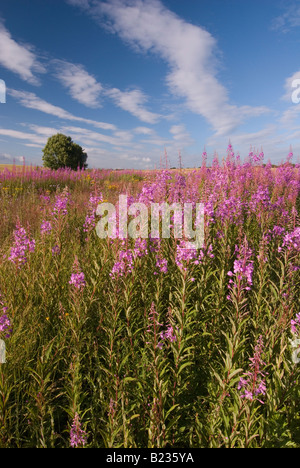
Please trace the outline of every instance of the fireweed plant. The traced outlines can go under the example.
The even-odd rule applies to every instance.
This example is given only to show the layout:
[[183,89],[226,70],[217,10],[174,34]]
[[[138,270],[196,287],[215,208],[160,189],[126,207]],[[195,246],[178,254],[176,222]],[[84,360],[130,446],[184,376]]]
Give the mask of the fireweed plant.
[[[243,164],[230,144],[222,161],[215,157],[209,168],[204,152],[201,168],[170,170],[167,164],[156,171],[61,170],[55,171],[25,166],[0,172],[1,223],[0,282],[0,338],[6,345],[6,363],[0,364],[0,448],[34,447],[61,448],[171,448],[237,448],[300,447],[300,237],[299,224],[300,202],[300,166],[291,162],[292,154],[278,167],[263,163],[263,153],[253,150]],[[127,195],[128,208],[133,203],[183,203],[204,203],[204,243],[200,249],[187,249],[184,241],[171,234],[170,238],[125,238],[98,238],[96,230],[98,205],[107,201],[117,206],[119,194]],[[172,215],[169,221],[173,229],[176,221]]]

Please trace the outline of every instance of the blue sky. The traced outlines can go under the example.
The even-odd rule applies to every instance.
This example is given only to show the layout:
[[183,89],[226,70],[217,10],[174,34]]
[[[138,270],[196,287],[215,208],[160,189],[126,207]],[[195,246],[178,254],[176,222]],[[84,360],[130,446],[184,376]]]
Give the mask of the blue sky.
[[300,104],[292,96],[300,97],[300,65],[300,0],[290,0],[58,0],[0,0],[0,79],[6,83],[6,103],[0,103],[0,162],[20,161],[24,156],[27,163],[42,164],[42,150],[50,136],[59,132],[69,135],[87,151],[89,167],[142,169],[158,167],[166,150],[171,166],[177,166],[180,152],[184,167],[198,167],[205,147],[210,163],[217,152],[220,160],[225,156],[229,139],[243,161],[251,149],[264,150],[265,160],[277,164],[286,159],[291,144],[295,163],[300,161]]

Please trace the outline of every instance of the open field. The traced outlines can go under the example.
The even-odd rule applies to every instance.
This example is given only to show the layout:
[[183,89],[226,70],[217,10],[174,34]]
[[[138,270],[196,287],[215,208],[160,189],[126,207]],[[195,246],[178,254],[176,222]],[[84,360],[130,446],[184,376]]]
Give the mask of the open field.
[[0,164],[0,172],[4,170],[12,171],[15,167],[18,170],[23,167],[22,165],[8,164]]
[[[215,160],[212,167],[186,171],[162,169],[155,171],[53,171],[29,168],[18,173],[0,173],[1,222],[0,229],[0,337],[6,346],[6,362],[0,365],[0,447],[92,447],[159,448],[166,447],[211,448],[300,447],[300,368],[297,352],[300,324],[300,235],[299,224],[300,202],[300,168],[287,163],[274,170],[271,166],[257,167],[250,163],[240,164],[229,154],[222,164]],[[151,203],[204,203],[204,243],[200,250],[186,249],[182,239],[171,238],[99,238],[96,232],[98,204],[109,201],[117,207],[120,193],[128,195],[128,206],[138,201],[150,207]]]

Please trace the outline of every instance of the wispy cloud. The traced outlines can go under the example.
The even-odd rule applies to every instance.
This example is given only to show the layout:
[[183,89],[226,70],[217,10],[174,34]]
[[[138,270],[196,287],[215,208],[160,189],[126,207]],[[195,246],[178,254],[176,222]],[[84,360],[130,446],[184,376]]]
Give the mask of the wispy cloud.
[[116,130],[116,126],[110,123],[100,122],[76,116],[72,114],[60,107],[52,104],[40,98],[36,94],[29,92],[19,91],[12,89],[8,89],[8,94],[12,96],[19,101],[21,105],[27,108],[33,109],[47,114],[52,115],[61,119],[66,120],[81,122],[106,130]]
[[14,156],[8,153],[0,153],[0,163],[5,164],[9,164],[13,163],[14,160],[19,162],[23,162],[23,157],[21,156]]
[[113,136],[109,135],[106,135],[102,133],[93,131],[85,128],[72,126],[70,127],[63,127],[63,131],[71,135],[73,135],[78,139],[85,145],[106,144],[112,145],[117,147],[120,146],[125,146],[131,144],[132,137],[130,132],[116,132]]
[[295,124],[296,119],[298,119],[300,112],[300,104],[296,105],[294,105],[289,107],[288,109],[284,111],[281,117],[280,121],[283,125],[288,126],[290,127],[294,122]]
[[93,154],[97,151],[99,155],[102,151],[107,156],[124,152],[133,151],[133,155],[136,150],[132,132],[128,131],[117,131],[112,134],[114,135],[108,135],[82,127],[61,125],[56,127],[48,127],[32,124],[24,123],[20,125],[24,127],[24,131],[6,128],[0,128],[0,136],[13,139],[20,140],[24,146],[29,147],[42,149],[45,145],[49,137],[58,133],[63,133],[70,136],[77,142],[86,148],[93,148]]
[[[150,157],[149,155],[145,155],[141,156],[139,152],[132,151],[128,152],[123,150],[122,151],[114,150],[106,151],[108,150],[97,147],[89,146],[85,148],[85,149],[89,156],[88,162],[90,167],[116,168],[120,168],[126,166],[132,167],[133,165],[142,169],[152,168],[154,167],[153,156],[153,152]],[[159,162],[159,154],[157,154],[156,157]]]
[[178,125],[174,125],[170,128],[170,132],[173,136],[174,143],[178,146],[176,147],[181,147],[181,148],[190,146],[194,142],[191,137],[185,126],[186,125],[180,124]]
[[73,99],[86,106],[92,108],[100,107],[100,103],[99,98],[102,91],[102,85],[97,81],[95,77],[89,74],[82,65],[75,64],[61,60],[55,60],[53,63],[56,69],[56,77],[69,92]]
[[177,125],[173,125],[170,129],[170,132],[173,136],[174,140],[181,140],[186,138],[189,137],[189,133],[186,130],[185,125],[181,124]]
[[147,101],[147,97],[141,90],[137,89],[132,90],[128,91],[122,91],[116,88],[106,90],[106,95],[112,99],[117,106],[130,113],[136,117],[141,121],[146,123],[153,124],[157,123],[160,119],[161,115],[148,111],[144,106]]
[[32,46],[19,43],[13,39],[9,31],[5,28],[4,24],[0,22],[0,65],[14,73],[15,73],[23,80],[34,85],[39,85],[39,80],[35,74],[38,73],[43,73],[46,71],[44,66],[43,66],[34,52]]
[[19,140],[25,140],[25,141],[29,140],[31,144],[40,145],[45,145],[47,139],[45,136],[41,136],[34,133],[23,132],[11,129],[0,128],[0,135],[7,137],[12,138]]
[[51,127],[46,127],[33,124],[22,124],[26,127],[28,127],[38,135],[48,138],[57,133],[61,130],[60,129]]
[[166,78],[166,82],[171,92],[176,96],[184,99],[186,107],[193,112],[204,117],[217,134],[224,135],[230,133],[248,118],[264,114],[269,111],[265,106],[253,107],[245,105],[239,107],[230,103],[227,90],[220,82],[217,77],[217,66],[216,57],[217,43],[214,37],[202,27],[194,25],[185,21],[169,10],[158,0],[113,0],[106,2],[97,0],[81,2],[77,0],[68,0],[68,3],[82,7],[85,11],[96,19],[101,25],[105,24],[112,32],[116,33],[136,50],[144,52],[151,52],[157,54],[168,64],[169,70]]
[[148,135],[152,135],[154,134],[154,130],[152,128],[141,126],[134,128],[134,132],[137,134]]
[[61,60],[53,60],[52,63],[54,64],[56,77],[68,91],[72,98],[88,107],[93,108],[101,107],[100,96],[111,99],[116,106],[128,112],[143,122],[153,124],[159,121],[162,116],[148,110],[145,106],[149,98],[139,89],[134,89],[126,91],[113,87],[104,86],[96,80],[96,78],[87,72],[83,65],[79,64],[75,64]]
[[287,1],[284,5],[282,14],[273,19],[271,26],[271,30],[276,30],[283,33],[288,33],[294,28],[300,27],[300,4],[299,0],[295,0],[291,1]]
[[[296,72],[287,78],[283,85],[283,90],[282,101],[290,104],[282,113],[278,113],[278,119],[272,124],[267,125],[263,128],[257,131],[251,132],[235,133],[232,137],[231,143],[234,145],[235,150],[239,152],[242,156],[247,156],[250,147],[260,149],[263,141],[263,149],[265,156],[265,160],[271,159],[275,164],[284,161],[289,151],[290,144],[292,145],[295,156],[299,156],[300,147],[299,143],[300,139],[300,127],[299,122],[300,108],[300,104],[292,104],[292,94],[295,89],[292,85],[293,81],[300,78],[300,72]],[[207,140],[208,146],[212,147],[218,152],[224,145],[224,140],[214,135]]]

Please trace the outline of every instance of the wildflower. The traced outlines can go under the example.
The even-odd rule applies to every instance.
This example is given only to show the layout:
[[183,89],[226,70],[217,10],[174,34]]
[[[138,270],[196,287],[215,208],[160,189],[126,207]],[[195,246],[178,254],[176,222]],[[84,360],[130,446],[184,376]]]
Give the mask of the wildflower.
[[113,266],[110,276],[114,279],[116,279],[120,277],[125,276],[129,273],[132,273],[134,266],[133,267],[134,258],[132,253],[129,249],[125,251],[120,251],[119,254],[119,261],[116,261]]
[[[168,263],[166,259],[157,258],[156,261],[156,267],[158,267],[159,271],[163,273],[167,273],[168,271]],[[159,273],[155,272],[153,273],[156,275]]]
[[88,213],[85,219],[85,222],[83,228],[84,232],[88,232],[93,228],[95,227],[96,223],[96,210],[99,203],[103,201],[103,197],[101,193],[99,196],[90,195]]
[[249,285],[252,285],[253,262],[253,261],[245,265],[244,261],[239,260],[235,260],[234,263],[234,273],[238,275],[237,276],[239,279],[246,278],[247,281]]
[[266,394],[266,384],[264,379],[266,374],[261,371],[262,366],[266,365],[261,356],[264,348],[262,335],[260,336],[255,347],[255,351],[254,355],[250,360],[250,370],[240,379],[237,389],[242,391],[241,397],[252,401],[256,399],[261,403],[264,402],[256,397]]
[[43,221],[41,225],[41,226],[40,230],[42,235],[50,233],[52,231],[52,227],[51,223],[47,221]]
[[289,252],[294,250],[299,252],[300,250],[300,227],[297,227],[293,232],[289,233],[288,233],[284,236],[282,245],[278,248],[278,252],[282,251],[285,246]]
[[0,332],[5,332],[5,338],[10,338],[12,331],[11,325],[11,321],[10,320],[6,314],[2,314],[4,315],[0,316]]
[[187,270],[187,266],[188,264],[194,262],[192,261],[196,261],[198,254],[196,249],[188,249],[184,248],[184,243],[177,246],[176,256],[175,261],[178,267],[186,271]]
[[58,255],[60,252],[60,247],[57,245],[55,245],[52,249],[52,256]]
[[[147,333],[151,333],[152,332],[154,336],[154,346],[160,348],[158,349],[162,349],[163,344],[160,342],[158,342],[158,337],[162,334],[159,334],[159,329],[162,325],[158,320],[158,313],[156,312],[154,303],[152,303],[148,317],[148,322]],[[149,344],[149,342],[146,343]]]
[[55,203],[53,209],[52,215],[58,218],[61,214],[63,216],[67,215],[67,207],[69,200],[69,194],[66,188],[61,194],[60,194],[56,196]]
[[246,239],[245,242],[241,247],[236,246],[236,252],[238,252],[237,258],[234,262],[233,269],[233,273],[231,270],[227,272],[227,275],[232,278],[233,276],[235,280],[231,279],[230,278],[228,288],[232,290],[239,287],[248,291],[251,289],[252,283],[252,277],[254,269],[254,262],[250,258],[252,254],[252,250],[248,248],[248,243]]
[[266,209],[271,208],[271,200],[268,187],[264,187],[260,185],[257,189],[257,191],[252,195],[251,200],[249,203],[249,208],[251,213],[252,212],[259,216],[263,208],[265,211]]
[[80,446],[85,446],[87,441],[87,435],[85,431],[81,428],[81,424],[79,416],[77,412],[76,411],[73,421],[70,432],[70,443],[71,447],[76,448]]
[[134,250],[134,254],[135,258],[138,257],[143,257],[148,254],[148,252],[147,239],[143,239],[137,238],[135,242]]
[[71,284],[75,286],[75,288],[80,289],[81,289],[86,285],[85,281],[85,277],[84,273],[73,273],[69,282],[69,284]]
[[46,204],[49,204],[50,202],[50,197],[47,195],[40,195],[40,200]]
[[75,260],[73,266],[73,272],[70,279],[69,284],[73,285],[76,289],[81,290],[85,287],[86,283],[85,281],[85,277],[84,273],[80,271],[79,263],[77,257],[75,257]]
[[188,265],[197,265],[202,264],[205,257],[210,258],[214,258],[214,254],[212,252],[213,248],[211,243],[204,254],[201,248],[198,254],[197,249],[185,249],[185,242],[181,242],[177,247],[176,256],[175,261],[178,267],[186,271]]
[[160,337],[162,340],[166,340],[172,343],[176,341],[176,335],[174,334],[174,330],[172,326],[173,325],[169,325],[166,332],[162,332],[160,333]]
[[285,233],[285,229],[282,227],[276,225],[274,226],[272,231],[270,231],[272,235],[273,238],[277,237],[278,235],[278,237],[284,234]]
[[240,198],[236,196],[231,196],[231,197],[220,202],[216,211],[216,217],[222,221],[222,223],[226,222],[237,223],[243,223],[243,210],[244,204]]
[[294,321],[294,319],[291,320],[291,333],[294,335],[299,336],[299,328],[297,327],[300,327],[300,313],[297,313]]
[[17,228],[14,232],[14,245],[11,249],[9,260],[19,267],[27,262],[27,256],[26,256],[28,252],[33,252],[35,249],[35,240],[30,240],[27,235],[26,231],[18,222]]
[[10,338],[12,332],[11,321],[7,315],[8,307],[6,307],[4,301],[3,301],[1,293],[0,294],[0,310],[2,307],[2,315],[0,315],[0,333],[3,332],[5,333],[5,338]]
[[163,342],[159,342],[157,345],[157,348],[162,349],[163,347]]

